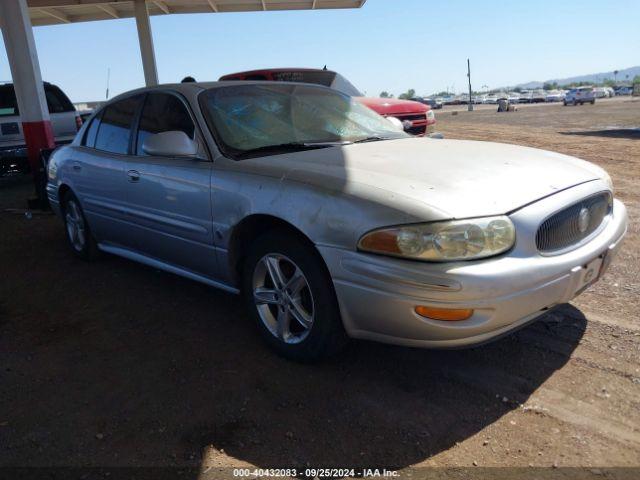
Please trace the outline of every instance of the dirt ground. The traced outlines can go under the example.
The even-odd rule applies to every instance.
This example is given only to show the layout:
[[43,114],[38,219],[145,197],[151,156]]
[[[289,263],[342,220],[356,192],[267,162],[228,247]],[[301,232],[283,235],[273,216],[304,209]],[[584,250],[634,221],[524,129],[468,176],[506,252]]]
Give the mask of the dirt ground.
[[[338,358],[319,366],[299,365],[277,358],[264,346],[235,296],[109,255],[90,265],[75,259],[67,248],[60,220],[47,214],[26,215],[9,209],[22,207],[31,187],[22,180],[0,182],[0,466],[101,466],[99,479],[123,466],[178,466],[182,478],[201,478],[221,467],[315,467],[386,466],[419,478],[420,467],[522,467],[512,479],[529,472],[561,472],[567,466],[589,467],[583,472],[596,478],[640,475],[640,176],[640,102],[627,97],[579,107],[541,105],[521,107],[518,112],[498,114],[491,107],[453,115],[449,109],[437,112],[438,128],[447,137],[498,141],[533,146],[578,156],[605,167],[613,177],[617,196],[628,205],[631,223],[625,245],[604,279],[577,299],[516,334],[473,350],[429,351],[358,342]],[[637,467],[633,470],[607,471],[606,467]]]

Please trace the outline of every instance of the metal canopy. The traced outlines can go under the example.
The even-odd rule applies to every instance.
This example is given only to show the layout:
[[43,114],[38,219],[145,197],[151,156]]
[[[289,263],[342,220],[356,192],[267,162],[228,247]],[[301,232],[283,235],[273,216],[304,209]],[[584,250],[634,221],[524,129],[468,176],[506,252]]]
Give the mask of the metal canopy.
[[[160,15],[194,13],[216,13],[285,10],[328,9],[347,8],[360,8],[367,0],[146,0],[148,15]],[[134,17],[134,2],[130,0],[113,0],[109,1],[93,0],[27,0],[32,25],[37,26],[112,19]]]

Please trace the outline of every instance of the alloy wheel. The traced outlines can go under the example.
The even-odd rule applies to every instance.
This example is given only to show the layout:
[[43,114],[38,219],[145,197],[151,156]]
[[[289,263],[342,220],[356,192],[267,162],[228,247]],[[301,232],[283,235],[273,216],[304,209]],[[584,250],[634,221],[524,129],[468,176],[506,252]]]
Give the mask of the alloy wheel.
[[75,201],[76,200],[69,200],[66,206],[66,215],[65,215],[67,234],[72,246],[76,251],[80,252],[84,249],[86,240],[85,233],[85,227],[84,220],[79,207]]
[[262,257],[255,267],[253,277],[253,297],[255,305],[261,320],[270,333],[283,342],[290,344],[300,343],[308,336],[313,325],[315,315],[313,295],[307,279],[301,269],[289,258],[281,254],[270,253]]

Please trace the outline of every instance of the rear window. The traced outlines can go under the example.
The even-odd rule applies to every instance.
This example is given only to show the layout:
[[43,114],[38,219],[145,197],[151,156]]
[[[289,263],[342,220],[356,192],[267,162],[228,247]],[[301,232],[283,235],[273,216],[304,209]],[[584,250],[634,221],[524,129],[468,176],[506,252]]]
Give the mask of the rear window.
[[[49,113],[55,114],[56,113],[71,112],[75,111],[75,108],[67,96],[62,91],[58,86],[44,83],[44,90]],[[14,116],[19,114],[15,92],[13,84],[0,85],[0,117],[5,116]]]
[[0,85],[0,117],[14,116],[19,114],[15,93],[13,85]]

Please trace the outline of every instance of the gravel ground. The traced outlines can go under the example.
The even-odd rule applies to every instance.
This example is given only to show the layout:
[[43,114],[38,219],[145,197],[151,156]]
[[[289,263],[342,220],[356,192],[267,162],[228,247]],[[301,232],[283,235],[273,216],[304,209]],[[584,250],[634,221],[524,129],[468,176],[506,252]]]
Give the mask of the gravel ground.
[[[4,180],[0,186],[0,466],[94,466],[108,469],[130,466],[179,466],[183,478],[198,478],[223,467],[348,466],[385,466],[418,476],[416,467],[468,467],[487,474],[537,472],[543,479],[550,472],[576,472],[562,467],[586,467],[579,478],[639,478],[640,461],[640,141],[636,130],[640,125],[640,102],[626,97],[580,107],[553,105],[526,106],[513,113],[496,114],[490,107],[454,115],[449,108],[437,113],[438,127],[447,137],[488,140],[529,145],[578,156],[603,166],[612,174],[617,194],[629,207],[631,225],[625,245],[604,279],[577,299],[513,335],[483,347],[456,351],[428,351],[357,342],[338,358],[322,365],[304,366],[281,360],[265,348],[235,296],[106,254],[97,262],[88,264],[75,259],[68,250],[60,221],[49,214],[34,214],[30,220],[19,211],[31,187],[22,180]],[[480,470],[508,466],[521,470]],[[637,467],[630,470],[605,470],[609,467]]]

